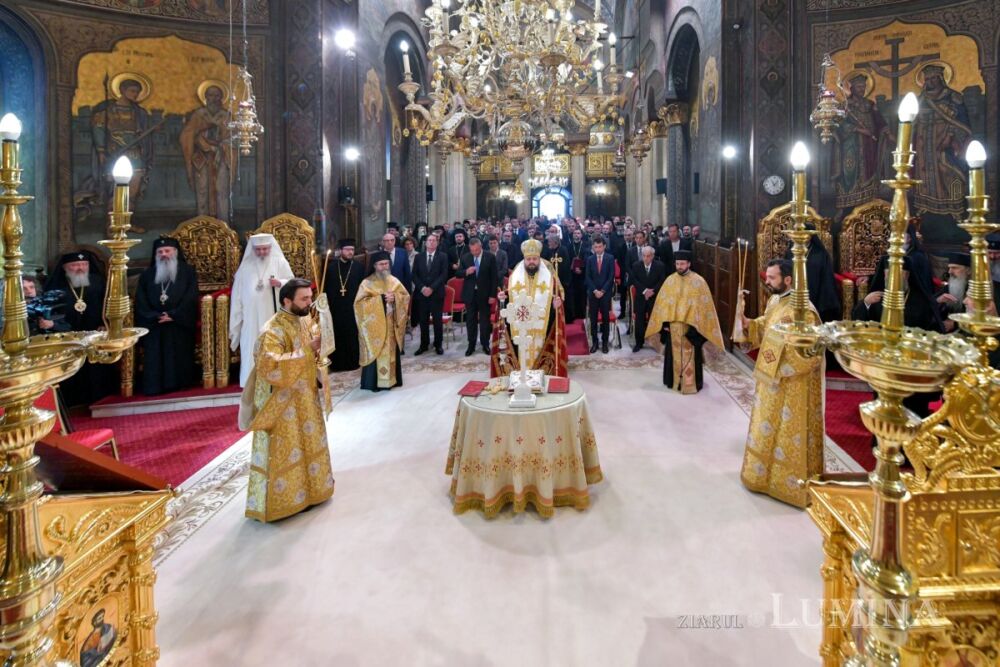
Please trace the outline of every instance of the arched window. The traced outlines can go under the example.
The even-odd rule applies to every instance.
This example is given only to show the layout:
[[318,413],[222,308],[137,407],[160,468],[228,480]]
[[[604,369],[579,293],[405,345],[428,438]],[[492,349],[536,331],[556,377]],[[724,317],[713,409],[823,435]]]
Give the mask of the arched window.
[[532,216],[545,216],[551,219],[559,219],[572,215],[572,208],[573,202],[571,193],[568,189],[557,186],[549,186],[535,191],[532,198]]

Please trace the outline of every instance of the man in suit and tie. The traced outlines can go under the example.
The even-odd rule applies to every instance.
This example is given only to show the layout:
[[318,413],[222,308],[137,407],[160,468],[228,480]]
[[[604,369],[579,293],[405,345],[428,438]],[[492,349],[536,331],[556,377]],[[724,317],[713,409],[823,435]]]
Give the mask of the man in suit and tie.
[[[411,287],[411,270],[409,260],[406,251],[396,247],[396,235],[388,231],[382,238],[382,250],[389,254],[391,275],[401,282],[409,291]],[[369,274],[374,271],[374,267],[369,265]]]
[[446,253],[438,249],[438,238],[433,235],[427,237],[424,252],[418,254],[414,261],[413,280],[420,323],[420,344],[415,354],[419,355],[429,350],[429,327],[428,318],[433,317],[434,331],[434,347],[437,354],[443,354],[442,340],[443,336],[443,325],[442,314],[445,291],[445,284],[448,276],[449,264]]
[[615,259],[611,253],[606,252],[606,243],[604,238],[599,235],[592,240],[592,248],[593,254],[588,258],[585,273],[585,281],[588,298],[592,339],[591,354],[596,353],[598,347],[597,336],[598,314],[602,317],[601,330],[601,349],[603,353],[608,353],[608,344],[610,329],[610,311],[614,286],[615,264]]
[[487,238],[490,253],[493,254],[497,261],[497,269],[498,281],[502,284],[504,279],[508,276],[510,268],[509,259],[505,250],[500,247],[500,242],[496,235],[490,234]]
[[675,271],[675,261],[674,254],[679,251],[684,250],[690,251],[692,248],[691,240],[681,238],[679,226],[675,223],[671,223],[667,228],[667,238],[661,242],[656,252],[656,258],[665,266],[668,276]]
[[489,346],[492,329],[490,320],[491,306],[496,300],[496,295],[499,287],[496,258],[490,252],[484,252],[481,240],[477,237],[471,237],[468,244],[469,251],[463,255],[460,264],[459,275],[464,278],[462,290],[462,300],[466,308],[466,326],[468,334],[468,346],[465,354],[470,357],[475,351],[478,329],[478,339],[485,354],[489,354]]
[[650,246],[644,246],[640,249],[642,259],[633,264],[630,274],[630,286],[635,289],[635,296],[633,305],[635,321],[635,344],[632,352],[637,352],[643,347],[648,319],[657,294],[667,276],[666,269],[662,263],[654,258],[655,250]]

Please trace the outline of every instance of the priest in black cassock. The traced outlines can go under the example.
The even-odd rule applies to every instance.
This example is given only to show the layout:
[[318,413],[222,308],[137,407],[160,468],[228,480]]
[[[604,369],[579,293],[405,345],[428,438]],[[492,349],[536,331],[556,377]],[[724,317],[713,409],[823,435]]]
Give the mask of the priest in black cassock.
[[331,362],[330,370],[335,372],[355,370],[359,368],[359,358],[360,354],[358,332],[354,309],[354,302],[360,285],[366,272],[360,262],[354,260],[355,240],[350,238],[341,238],[338,243],[340,254],[338,260],[329,264],[327,271],[325,290],[333,320],[336,348],[329,358]]
[[[84,250],[63,254],[45,286],[45,291],[60,290],[65,295],[61,311],[65,316],[65,321],[71,331],[91,331],[104,328],[103,313],[105,290],[105,281],[96,258],[91,252]],[[60,392],[67,406],[72,407],[89,404],[116,391],[117,366],[112,365],[92,364],[86,361],[81,370],[60,385]]]
[[151,396],[189,388],[194,381],[195,333],[198,316],[198,283],[195,269],[186,262],[178,242],[174,238],[161,237],[153,243],[153,262],[140,276],[136,296],[135,325],[149,329],[149,333],[140,340],[143,352],[142,389],[144,395]]
[[[818,234],[813,234],[810,239],[808,246],[807,263],[807,282],[809,294],[809,299],[818,312],[823,323],[842,319],[843,315],[840,296],[836,279],[833,260]],[[792,260],[792,251],[790,247],[786,253],[785,259]],[[815,225],[809,223],[806,228],[815,230]]]

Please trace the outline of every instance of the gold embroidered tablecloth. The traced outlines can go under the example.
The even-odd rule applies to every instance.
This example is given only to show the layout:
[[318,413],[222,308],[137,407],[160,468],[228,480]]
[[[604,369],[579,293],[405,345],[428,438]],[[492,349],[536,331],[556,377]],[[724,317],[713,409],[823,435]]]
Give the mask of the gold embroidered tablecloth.
[[490,518],[511,502],[515,512],[523,512],[529,502],[542,517],[551,517],[556,506],[570,506],[582,511],[589,506],[588,486],[603,479],[598,457],[597,447],[585,397],[579,384],[571,382],[569,394],[539,394],[536,409],[508,409],[509,393],[460,398],[452,435],[446,470],[452,477],[450,492],[454,500],[454,512],[458,514],[476,508]]

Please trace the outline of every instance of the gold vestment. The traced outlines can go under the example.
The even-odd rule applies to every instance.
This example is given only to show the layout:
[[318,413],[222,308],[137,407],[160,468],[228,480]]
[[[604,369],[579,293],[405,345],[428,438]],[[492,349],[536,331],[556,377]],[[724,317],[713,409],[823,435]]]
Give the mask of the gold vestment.
[[[751,321],[747,331],[747,339],[753,347],[760,347],[755,367],[756,390],[741,474],[742,483],[750,490],[765,493],[781,501],[803,508],[808,505],[808,492],[798,483],[823,471],[824,431],[823,394],[824,356],[805,357],[772,327],[777,323],[790,323],[794,320],[791,292],[770,298],[763,316]],[[819,316],[811,304],[807,314],[807,322],[819,325]]]
[[244,391],[244,403],[252,399],[254,411],[249,427],[254,431],[246,510],[246,517],[268,522],[284,518],[331,498],[334,488],[324,419],[317,387],[317,358],[310,344],[311,336],[303,319],[280,309],[266,324],[256,346],[254,371]]
[[[409,294],[399,280],[390,275],[383,280],[374,275],[361,282],[354,304],[354,310],[358,328],[359,346],[359,364],[363,368],[373,363],[377,364],[377,387],[387,389],[395,386],[397,375],[397,352],[403,348],[408,317]],[[389,293],[395,294],[394,304],[385,304],[383,296]]]
[[664,352],[672,361],[673,382],[670,386],[685,394],[697,393],[696,370],[696,349],[687,336],[689,327],[693,327],[698,333],[719,350],[725,350],[722,334],[713,298],[706,282],[699,274],[689,271],[684,275],[674,272],[669,276],[657,294],[647,327],[647,339],[654,338],[653,345],[657,347],[662,326],[668,323],[670,331],[670,349]]

